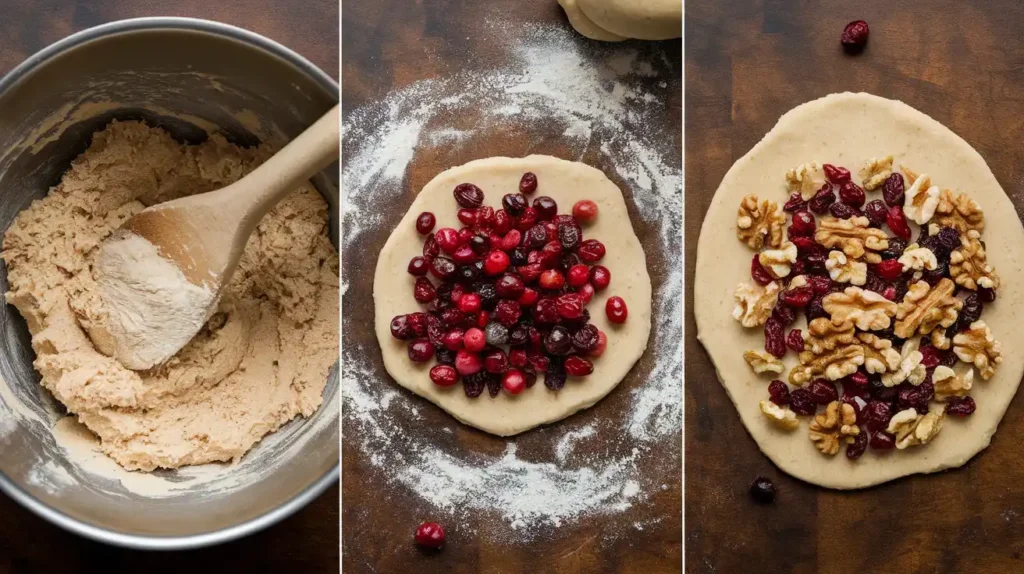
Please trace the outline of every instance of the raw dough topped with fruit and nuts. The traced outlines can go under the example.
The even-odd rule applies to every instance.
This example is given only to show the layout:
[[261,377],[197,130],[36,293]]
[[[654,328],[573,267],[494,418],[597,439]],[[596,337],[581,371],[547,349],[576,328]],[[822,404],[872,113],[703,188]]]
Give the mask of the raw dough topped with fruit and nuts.
[[804,104],[784,115],[772,131],[727,173],[705,218],[699,242],[694,290],[698,335],[716,365],[721,380],[757,445],[783,470],[802,480],[832,488],[862,488],[914,473],[927,473],[961,465],[988,445],[1024,373],[1024,355],[1013,352],[1022,339],[1013,309],[1021,301],[1023,230],[1014,207],[980,155],[971,146],[936,121],[902,103],[866,94],[844,93]]
[[380,252],[374,280],[375,327],[387,371],[401,385],[439,405],[462,422],[497,435],[509,436],[561,419],[596,403],[620,382],[646,349],[651,326],[652,289],[643,251],[631,225],[622,192],[602,172],[587,165],[547,156],[480,159],[441,173],[425,186]]

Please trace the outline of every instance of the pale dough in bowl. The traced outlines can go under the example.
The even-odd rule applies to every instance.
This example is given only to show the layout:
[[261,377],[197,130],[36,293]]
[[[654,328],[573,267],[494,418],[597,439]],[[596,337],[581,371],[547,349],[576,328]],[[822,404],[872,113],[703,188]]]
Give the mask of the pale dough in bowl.
[[[1022,302],[1024,232],[1013,205],[980,155],[964,140],[928,116],[900,102],[865,94],[843,93],[806,103],[785,114],[768,134],[729,170],[717,191],[703,223],[697,253],[694,306],[699,338],[714,362],[719,377],[760,449],[785,472],[805,481],[830,488],[851,489],[867,487],[915,473],[929,473],[962,465],[989,443],[1024,374],[1024,354],[1018,352],[1023,343],[1017,309]],[[977,401],[977,412],[965,418],[947,416],[943,430],[927,445],[880,454],[869,448],[862,458],[852,462],[841,453],[830,458],[819,453],[807,436],[808,417],[802,417],[800,429],[789,432],[774,427],[759,411],[759,401],[768,398],[767,386],[772,377],[756,375],[741,357],[746,349],[764,349],[762,328],[745,329],[731,316],[736,285],[750,279],[751,250],[736,238],[737,209],[743,196],[753,193],[781,204],[788,199],[784,175],[790,169],[807,162],[830,163],[845,166],[855,173],[871,158],[894,155],[894,166],[904,165],[929,175],[941,187],[969,194],[985,211],[985,240],[989,259],[1003,279],[997,302],[986,306],[982,318],[1003,345],[1003,361],[989,381],[976,379],[971,394]],[[786,356],[787,371],[797,362],[791,351]],[[806,329],[802,319],[792,327]]]
[[[399,384],[437,404],[464,423],[499,436],[509,436],[561,419],[592,405],[608,394],[623,379],[646,348],[651,326],[652,291],[644,253],[632,227],[621,190],[600,171],[587,165],[551,157],[535,155],[523,158],[498,157],[473,161],[440,173],[423,188],[380,252],[374,279],[375,327],[387,371]],[[415,220],[424,210],[436,214],[436,229],[460,226],[452,190],[460,183],[473,183],[485,192],[484,204],[499,209],[503,195],[517,192],[520,179],[525,171],[537,174],[538,190],[529,197],[550,196],[558,203],[560,213],[568,213],[575,202],[588,198],[599,205],[599,215],[593,223],[584,226],[584,239],[599,238],[608,250],[600,263],[610,270],[612,279],[608,288],[596,294],[588,306],[592,323],[608,336],[607,351],[594,361],[594,372],[585,378],[570,377],[559,392],[550,391],[543,383],[543,374],[533,387],[514,397],[504,392],[493,398],[486,392],[476,398],[466,397],[461,382],[449,388],[437,387],[427,375],[434,362],[416,363],[408,358],[406,342],[393,339],[389,325],[394,316],[424,310],[413,298],[414,278],[406,271],[409,260],[422,253],[423,237],[416,232]],[[623,325],[612,325],[603,311],[607,298],[621,295],[628,305],[629,317]]]

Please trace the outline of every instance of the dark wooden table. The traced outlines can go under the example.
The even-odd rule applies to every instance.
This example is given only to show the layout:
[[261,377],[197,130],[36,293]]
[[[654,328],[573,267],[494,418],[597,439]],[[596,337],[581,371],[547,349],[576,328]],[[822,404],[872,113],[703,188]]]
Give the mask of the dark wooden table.
[[[902,1],[688,0],[686,7],[686,282],[692,285],[699,227],[717,186],[733,162],[747,152],[788,109],[831,92],[864,91],[904,101],[939,120],[972,144],[985,158],[1021,213],[1024,199],[1020,193],[1024,162],[1019,136],[1024,117],[1024,44],[1021,40],[1024,5],[1016,0],[967,3],[956,0]],[[960,469],[929,476],[914,476],[859,492],[833,492],[802,483],[780,472],[762,455],[742,425],[697,337],[692,312],[686,314],[686,550],[688,571],[713,573],[1024,572],[1024,467],[1020,463],[1019,438],[1024,431],[1024,396],[1016,396],[990,447]],[[872,32],[867,50],[857,58],[843,55],[838,41],[845,23],[858,18],[868,21]],[[758,508],[746,493],[748,483],[759,473],[774,479],[779,493],[774,505]]]
[[[166,553],[149,553],[124,550],[96,543],[66,532],[27,511],[5,496],[0,495],[0,574],[47,573],[138,570],[145,572],[206,572],[210,571],[297,572],[337,572],[339,563],[339,488],[335,486],[291,517],[270,528],[245,539],[197,551]],[[288,0],[257,0],[218,2],[190,0],[180,2],[126,1],[90,2],[0,0],[0,73],[4,73],[35,52],[71,33],[102,23],[126,18],[148,16],[184,16],[215,20],[250,29],[290,47],[336,78],[338,70],[338,2],[334,0],[305,0],[300,7]]]
[[[386,472],[372,466],[354,436],[359,427],[343,425],[342,478],[343,568],[346,573],[441,572],[476,573],[669,573],[681,571],[681,472],[674,462],[681,458],[681,443],[671,440],[648,457],[669,462],[665,488],[624,514],[586,517],[554,529],[528,544],[507,541],[508,528],[499,516],[476,515],[451,521],[419,496],[387,481]],[[569,28],[563,12],[553,0],[490,0],[486,2],[443,0],[416,3],[406,0],[352,0],[345,3],[342,16],[342,66],[343,114],[384,98],[390,92],[426,78],[448,77],[467,70],[498,68],[505,63],[507,47],[499,46],[487,21],[552,23]],[[565,156],[569,151],[559,126],[528,133],[512,130],[475,137],[471,146],[435,153],[418,151],[405,175],[403,205],[387,205],[381,225],[363,238],[361,248],[344,253],[343,274],[349,284],[344,307],[344,344],[378,350],[373,324],[372,283],[378,252],[419,189],[441,170],[481,157],[543,153]],[[614,432],[630,404],[629,391],[644,383],[653,361],[649,351],[617,389],[595,406],[564,421],[517,436],[517,455],[528,460],[545,460],[566,429],[593,422]],[[658,43],[635,42],[626,47],[656,54],[670,64],[670,98],[665,107],[664,125],[676,126],[676,137],[666,143],[681,151],[681,41]],[[455,434],[439,437],[439,446],[494,457],[502,454],[506,441],[458,424]],[[449,544],[438,554],[417,552],[412,539],[417,524],[433,517],[445,522]],[[430,403],[402,390],[401,400],[414,402],[422,420],[438,426],[454,426],[451,417]],[[665,269],[676,263],[648,250],[648,264],[655,286],[665,279]],[[632,218],[642,245],[656,244],[658,229]],[[596,165],[621,184],[595,151],[586,153],[581,161]],[[379,350],[371,363],[384,374]],[[631,527],[634,521],[651,522],[642,531]],[[651,460],[646,460],[637,472],[650,472]],[[607,529],[628,533],[605,538]],[[628,203],[633,192],[623,185]],[[398,385],[383,376],[382,384]]]

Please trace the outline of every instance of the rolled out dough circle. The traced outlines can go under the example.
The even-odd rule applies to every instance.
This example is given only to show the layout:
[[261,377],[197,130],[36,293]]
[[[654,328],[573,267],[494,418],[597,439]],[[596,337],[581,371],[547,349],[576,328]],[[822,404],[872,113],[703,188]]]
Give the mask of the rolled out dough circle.
[[577,0],[580,10],[599,28],[624,37],[646,40],[661,40],[682,37],[682,0]]
[[577,32],[586,37],[595,40],[613,42],[619,42],[628,39],[603,29],[598,26],[585,15],[579,8],[577,0],[558,0],[558,2],[565,12],[572,26]]
[[[492,158],[476,160],[440,173],[423,188],[380,252],[374,280],[375,328],[387,371],[399,384],[433,402],[464,423],[499,436],[512,436],[543,424],[557,421],[592,405],[612,391],[645,351],[651,327],[651,283],[643,250],[633,230],[622,193],[601,171],[584,164],[535,154],[524,158]],[[525,171],[537,174],[539,188],[530,198],[547,195],[558,203],[560,213],[568,213],[575,202],[587,198],[599,204],[599,218],[584,227],[584,237],[602,240],[607,253],[600,263],[610,269],[612,280],[608,288],[596,294],[588,306],[592,323],[608,335],[607,351],[594,361],[594,373],[584,378],[569,377],[563,389],[555,393],[544,386],[542,374],[533,387],[514,397],[504,392],[493,398],[486,392],[472,400],[465,395],[461,382],[447,389],[436,386],[427,375],[434,362],[415,363],[408,359],[406,343],[390,336],[390,322],[394,316],[423,310],[412,296],[413,278],[406,271],[409,260],[422,252],[423,241],[415,229],[415,220],[423,210],[436,214],[436,229],[459,226],[452,192],[455,186],[469,181],[485,192],[485,204],[499,209],[504,194],[517,192],[520,179]],[[624,325],[611,325],[603,309],[608,297],[623,296],[629,308],[629,318]]]
[[[719,187],[704,220],[698,246],[694,290],[698,336],[714,362],[721,381],[758,446],[782,470],[802,480],[830,488],[851,489],[867,487],[912,474],[934,472],[963,465],[989,443],[1024,374],[1024,353],[1017,352],[1024,343],[1016,309],[1024,300],[1024,232],[1014,207],[981,156],[964,140],[933,119],[903,103],[866,94],[843,93],[806,103],[785,114],[759,144],[733,165]],[[857,461],[849,461],[842,453],[830,458],[818,453],[807,435],[808,417],[802,417],[800,429],[790,432],[775,428],[760,412],[758,402],[767,398],[768,377],[755,375],[740,355],[747,349],[763,349],[762,329],[744,329],[731,315],[735,286],[748,279],[752,252],[736,238],[736,211],[742,197],[751,192],[781,203],[788,198],[784,183],[785,171],[810,160],[843,165],[855,172],[870,158],[894,155],[894,166],[905,165],[920,173],[928,173],[939,187],[969,193],[983,208],[986,220],[983,235],[989,258],[1002,278],[998,301],[986,307],[982,317],[1003,345],[1003,362],[987,382],[976,376],[971,394],[979,405],[972,417],[948,417],[940,434],[928,445],[882,454],[870,449]],[[792,352],[786,356],[787,371],[797,362]],[[802,319],[793,328],[805,328]]]

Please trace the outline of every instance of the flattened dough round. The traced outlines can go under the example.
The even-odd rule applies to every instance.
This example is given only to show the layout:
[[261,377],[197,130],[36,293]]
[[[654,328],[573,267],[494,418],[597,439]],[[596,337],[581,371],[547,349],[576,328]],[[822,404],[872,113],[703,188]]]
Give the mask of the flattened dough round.
[[580,10],[599,28],[624,37],[646,40],[661,40],[682,37],[682,0],[577,0]]
[[572,26],[577,32],[586,37],[594,40],[614,42],[619,42],[628,39],[603,29],[598,26],[585,15],[579,8],[577,0],[558,0],[558,2],[565,12]]
[[[643,250],[633,230],[622,193],[602,172],[587,165],[535,154],[524,158],[493,158],[476,160],[440,173],[423,188],[380,252],[374,279],[375,327],[387,372],[401,385],[433,402],[464,423],[496,435],[509,436],[564,418],[592,405],[609,393],[624,377],[646,349],[651,325],[651,285]],[[584,237],[601,239],[607,251],[601,263],[611,271],[611,285],[588,303],[592,323],[608,335],[607,351],[594,361],[594,373],[584,378],[570,377],[563,389],[555,393],[545,388],[542,375],[535,386],[514,397],[504,392],[492,399],[487,392],[474,399],[465,396],[461,383],[447,389],[433,385],[427,373],[434,362],[417,364],[408,359],[406,344],[390,336],[390,321],[394,316],[422,310],[412,295],[413,278],[405,270],[410,259],[422,252],[423,241],[415,229],[415,219],[424,210],[436,214],[436,229],[459,226],[452,191],[458,183],[472,182],[485,192],[485,204],[499,209],[502,196],[516,191],[523,172],[536,173],[539,189],[530,198],[546,195],[555,199],[562,214],[568,212],[576,201],[589,198],[599,205],[599,217],[584,229]],[[624,325],[609,324],[602,306],[614,294],[626,299],[630,316]]]
[[[1024,343],[1016,308],[1022,303],[1024,280],[1024,232],[1013,205],[982,158],[967,142],[933,119],[903,103],[865,94],[832,95],[801,105],[784,115],[770,132],[727,172],[704,219],[698,247],[694,291],[698,336],[714,362],[719,377],[760,449],[785,472],[808,482],[835,489],[863,488],[915,473],[929,473],[962,465],[989,443],[1024,374],[1024,354],[1017,351]],[[745,329],[730,316],[734,305],[733,293],[737,284],[748,279],[752,251],[736,238],[736,210],[743,196],[752,192],[781,203],[788,198],[784,183],[785,171],[809,161],[841,164],[856,173],[869,158],[894,155],[894,168],[902,164],[929,176],[941,187],[970,194],[985,211],[984,237],[989,258],[1002,278],[998,301],[987,306],[982,317],[1003,345],[1003,362],[988,382],[977,376],[971,393],[979,408],[970,418],[948,417],[941,432],[927,445],[879,455],[871,449],[858,461],[850,461],[841,454],[829,458],[818,453],[807,435],[808,419],[803,416],[800,428],[790,433],[776,428],[760,413],[758,403],[767,396],[768,377],[755,375],[741,357],[743,350],[764,348],[762,329]],[[787,354],[787,369],[797,363],[792,353]]]

